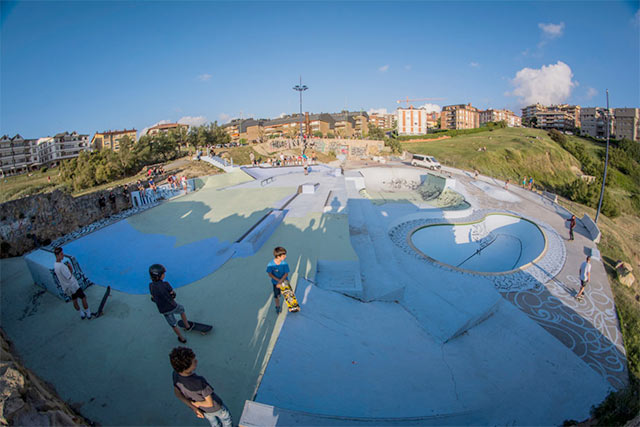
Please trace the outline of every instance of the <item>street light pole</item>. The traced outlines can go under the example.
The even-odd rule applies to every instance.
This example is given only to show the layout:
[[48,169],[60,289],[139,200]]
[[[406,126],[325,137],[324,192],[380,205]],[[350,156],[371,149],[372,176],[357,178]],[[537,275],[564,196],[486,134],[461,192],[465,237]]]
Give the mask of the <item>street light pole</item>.
[[603,178],[598,206],[596,214],[594,221],[597,224],[603,200],[605,188],[605,184],[607,175],[607,171],[609,151],[610,127],[610,118],[609,103],[609,99],[608,88],[606,91],[606,100],[607,104],[606,115],[606,127],[607,125],[606,134],[606,152],[604,170]]
[[294,86],[293,89],[299,92],[300,100],[300,135],[299,135],[302,152],[304,154],[303,140],[302,119],[302,92],[308,89],[307,85],[302,85],[301,79],[301,75],[300,77],[300,81],[299,85]]

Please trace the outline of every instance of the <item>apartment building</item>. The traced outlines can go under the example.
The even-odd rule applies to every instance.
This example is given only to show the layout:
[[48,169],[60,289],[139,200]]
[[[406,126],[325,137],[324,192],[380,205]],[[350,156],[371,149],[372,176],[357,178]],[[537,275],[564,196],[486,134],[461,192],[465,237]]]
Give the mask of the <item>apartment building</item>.
[[335,125],[335,121],[331,114],[326,113],[310,114],[306,113],[306,118],[305,122],[307,127],[306,134],[309,135],[318,135],[319,132],[323,136],[327,136],[334,129]]
[[131,142],[135,143],[137,139],[137,129],[125,130],[105,131],[100,133],[96,132],[91,141],[91,145],[95,150],[108,149],[118,151],[120,147],[120,141],[127,136]]
[[47,137],[38,139],[37,144],[37,150],[39,163],[44,166],[53,166],[58,165],[60,161],[76,157],[83,151],[92,151],[88,134],[79,134],[75,131],[71,133],[67,132],[57,134],[53,137]]
[[480,121],[478,109],[472,106],[469,102],[468,104],[463,104],[451,105],[443,107],[441,114],[441,123],[440,125],[441,129],[471,129],[480,127]]
[[172,130],[176,130],[178,131],[182,129],[187,130],[190,126],[186,124],[172,123],[166,124],[160,124],[152,127],[147,130],[146,135],[152,135],[160,133],[167,133]]
[[621,140],[625,138],[634,141],[640,141],[640,108],[615,108],[613,111],[614,120],[613,121],[613,132],[615,139]]
[[24,139],[21,135],[17,134],[12,138],[5,135],[0,138],[0,170],[3,175],[7,175],[23,173],[39,166],[39,161],[37,153],[37,139]]
[[[582,108],[580,113],[581,127],[581,132],[595,138],[606,138],[607,119],[606,118],[606,108],[594,107],[588,107],[586,108]],[[610,135],[613,135],[613,115],[611,114],[609,125]]]
[[521,118],[511,111],[506,109],[488,109],[486,110],[479,111],[479,120],[480,126],[490,122],[498,122],[502,121],[506,122],[507,126],[512,127],[517,127],[521,125]]
[[329,115],[334,119],[333,132],[337,137],[346,138],[350,138],[354,136],[355,132],[356,123],[354,117],[349,115],[348,112],[344,112],[340,113],[333,113]]
[[545,106],[538,104],[533,104],[522,109],[522,123],[544,129],[555,129],[565,131],[572,131],[581,126],[580,117],[581,107],[577,105],[560,104],[558,105]]
[[400,107],[396,110],[398,135],[419,135],[427,133],[427,113],[426,109],[409,107],[410,108],[404,108]]

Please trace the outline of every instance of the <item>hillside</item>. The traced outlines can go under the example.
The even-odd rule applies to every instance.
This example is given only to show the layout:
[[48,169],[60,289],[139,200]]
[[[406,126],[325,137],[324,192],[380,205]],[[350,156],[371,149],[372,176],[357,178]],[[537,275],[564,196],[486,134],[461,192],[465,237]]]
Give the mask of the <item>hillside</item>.
[[546,188],[555,189],[576,179],[580,172],[580,162],[549,137],[545,131],[526,128],[505,128],[487,132],[457,136],[445,140],[422,142],[402,142],[402,148],[410,152],[434,155],[441,164],[472,171],[476,169],[482,174],[503,179],[510,179],[514,183],[520,182],[524,176],[534,177],[535,182]]

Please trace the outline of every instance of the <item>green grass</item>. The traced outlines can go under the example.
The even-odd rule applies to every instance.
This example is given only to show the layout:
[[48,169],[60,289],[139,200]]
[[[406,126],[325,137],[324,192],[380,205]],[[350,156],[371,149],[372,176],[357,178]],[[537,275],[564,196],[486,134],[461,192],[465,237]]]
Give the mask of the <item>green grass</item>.
[[[23,174],[6,177],[0,179],[0,203],[34,194],[50,192],[58,188],[64,188],[58,176],[58,168],[43,171],[35,171],[29,174]],[[48,182],[49,175],[51,178],[51,183]]]
[[[429,154],[435,156],[441,164],[472,171],[476,169],[482,174],[502,179],[509,179],[518,184],[524,176],[534,177],[535,182],[550,190],[554,190],[577,178],[571,167],[579,169],[580,165],[576,159],[548,137],[545,131],[525,128],[507,128],[468,135],[457,136],[446,140],[422,142],[401,142],[403,149],[413,153]],[[485,147],[487,151],[478,151]]]

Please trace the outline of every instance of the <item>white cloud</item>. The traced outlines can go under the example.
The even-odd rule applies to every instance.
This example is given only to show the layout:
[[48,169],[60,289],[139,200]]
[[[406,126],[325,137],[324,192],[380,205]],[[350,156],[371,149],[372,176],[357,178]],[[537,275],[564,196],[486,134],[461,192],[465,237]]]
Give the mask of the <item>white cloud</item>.
[[595,88],[589,87],[587,91],[586,97],[590,100],[591,99],[597,95],[598,95],[598,91]]
[[435,112],[439,113],[442,109],[440,105],[428,103],[423,105],[419,107],[427,110],[427,113]]
[[571,93],[572,89],[578,85],[577,81],[573,81],[573,74],[571,68],[565,63],[558,61],[557,63],[543,66],[539,69],[524,68],[517,72],[511,83],[514,87],[513,91],[506,94],[518,97],[523,105],[529,105],[537,103],[548,105],[561,103],[567,100]]
[[178,120],[178,123],[182,124],[186,124],[190,126],[199,126],[205,124],[208,120],[203,116],[184,116]]
[[224,124],[228,122],[231,118],[231,116],[230,115],[225,113],[221,113],[218,117],[220,123]]
[[383,72],[387,72],[390,66],[387,64],[385,65],[384,65],[378,68],[379,71],[385,73]]
[[389,114],[386,108],[379,108],[377,109],[371,109],[366,112],[370,115],[375,114],[381,115],[388,114]]
[[278,117],[280,118],[284,118],[286,115],[287,117],[287,113],[283,113],[285,112],[281,113]]
[[475,68],[479,66],[480,64],[476,62],[470,62],[469,66],[470,66]]
[[564,30],[565,26],[564,22],[557,24],[549,23],[547,24],[543,23],[539,23],[538,26],[542,31],[544,36],[551,39],[559,37],[563,35]]
[[139,137],[144,136],[148,130],[149,129],[152,127],[163,124],[173,123],[169,120],[162,120],[154,124],[144,128],[142,130],[138,136]]
[[207,81],[211,79],[212,75],[207,73],[203,73],[205,74],[198,75],[198,79],[202,81]]

